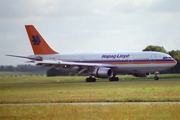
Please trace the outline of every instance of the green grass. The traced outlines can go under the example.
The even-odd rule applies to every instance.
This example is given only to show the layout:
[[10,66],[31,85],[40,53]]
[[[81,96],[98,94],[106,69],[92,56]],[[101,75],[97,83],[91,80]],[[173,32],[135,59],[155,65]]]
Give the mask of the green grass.
[[153,120],[171,120],[175,119],[176,120],[180,119],[180,113],[179,115],[180,108],[180,104],[160,104],[144,105],[132,104],[134,105],[121,104],[119,105],[22,105],[4,106],[0,106],[0,119],[3,120],[26,119],[26,120],[30,119],[37,120],[41,119],[64,120],[98,120],[96,119],[105,120],[122,120],[126,119],[135,120]]
[[[180,104],[129,104],[107,105],[53,105],[49,104],[45,105],[2,105],[8,103],[47,103],[80,102],[141,102],[156,101],[154,102],[180,101],[180,79],[178,74],[174,75],[161,75],[161,78],[164,77],[161,81],[155,81],[148,78],[135,78],[131,76],[119,76],[121,81],[117,82],[109,82],[108,79],[99,79],[94,83],[86,83],[85,80],[86,77],[82,76],[64,77],[26,77],[28,76],[20,77],[0,77],[0,120],[29,119],[33,119],[37,120],[42,119],[65,120],[76,119],[84,120],[101,119],[109,119],[114,120],[121,119],[142,120],[146,119],[161,120],[169,119],[168,120],[176,119],[180,119]],[[170,77],[171,79],[167,78]]]
[[44,103],[67,102],[91,102],[89,101],[98,102],[140,102],[155,101],[159,102],[164,101],[180,101],[180,80],[176,78],[177,79],[172,79],[172,81],[164,79],[162,81],[146,80],[125,80],[117,82],[108,82],[108,80],[98,80],[98,82],[92,83],[88,83],[84,82],[85,77],[79,77],[26,77],[12,78],[8,77],[0,79],[0,103]]

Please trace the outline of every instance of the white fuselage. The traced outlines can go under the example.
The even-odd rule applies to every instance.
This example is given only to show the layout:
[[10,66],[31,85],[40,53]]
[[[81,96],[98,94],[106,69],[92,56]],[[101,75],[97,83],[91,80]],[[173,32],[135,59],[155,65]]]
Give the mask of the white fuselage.
[[64,61],[80,63],[85,63],[90,64],[88,63],[94,64],[98,63],[99,64],[105,64],[117,66],[118,67],[112,67],[113,72],[117,74],[125,73],[129,74],[134,73],[148,73],[153,72],[166,70],[176,65],[177,62],[169,55],[164,53],[156,52],[121,52],[117,53],[102,53],[82,54],[63,54],[43,55],[34,55],[30,57],[42,57],[43,60],[60,61]]

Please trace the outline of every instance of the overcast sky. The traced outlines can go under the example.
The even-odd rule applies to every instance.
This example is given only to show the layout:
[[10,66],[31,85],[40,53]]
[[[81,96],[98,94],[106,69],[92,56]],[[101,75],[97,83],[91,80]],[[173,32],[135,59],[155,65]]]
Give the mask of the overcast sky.
[[149,45],[154,45],[163,46],[167,51],[176,50],[180,50],[180,0],[50,0],[1,0],[0,3],[0,65],[10,65],[25,64],[26,59],[13,58],[5,56],[4,54],[27,55],[31,55],[33,53],[24,25],[30,24],[34,25],[50,46],[56,51],[60,53],[68,53],[111,52],[136,51],[141,51]]

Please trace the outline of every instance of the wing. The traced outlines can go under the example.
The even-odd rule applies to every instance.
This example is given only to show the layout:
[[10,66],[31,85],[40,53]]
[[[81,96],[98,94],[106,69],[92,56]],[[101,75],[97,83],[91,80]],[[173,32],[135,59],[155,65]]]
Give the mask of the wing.
[[50,68],[62,69],[65,70],[73,72],[77,72],[79,74],[87,72],[94,69],[95,68],[100,67],[104,67],[113,68],[117,67],[116,65],[108,64],[92,63],[87,63],[77,62],[61,61],[52,61],[47,60],[43,61],[35,61],[36,65],[41,66],[41,67],[46,66]]

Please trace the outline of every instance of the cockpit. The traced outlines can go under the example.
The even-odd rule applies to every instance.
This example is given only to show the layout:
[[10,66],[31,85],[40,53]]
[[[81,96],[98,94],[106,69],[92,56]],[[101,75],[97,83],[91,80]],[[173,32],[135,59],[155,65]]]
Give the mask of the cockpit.
[[172,59],[172,57],[163,57],[163,59]]

